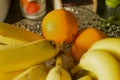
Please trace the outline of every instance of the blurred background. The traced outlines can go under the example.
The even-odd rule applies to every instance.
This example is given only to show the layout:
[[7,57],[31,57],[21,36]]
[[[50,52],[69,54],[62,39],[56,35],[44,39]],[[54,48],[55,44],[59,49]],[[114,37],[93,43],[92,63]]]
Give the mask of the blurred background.
[[19,0],[11,0],[9,10],[6,18],[4,22],[11,23],[12,24],[24,18],[21,13],[20,7],[19,4]]
[[[8,17],[6,17],[4,22],[6,22],[12,24],[24,18],[21,13],[19,2],[19,0],[11,0],[9,10],[7,16]],[[64,6],[71,5],[78,5],[87,4],[91,4],[92,2],[92,0],[62,0],[62,1],[64,5]],[[103,13],[105,5],[104,2],[104,0],[98,0],[97,10],[97,14],[101,16],[102,16],[102,15],[104,12]],[[52,2],[52,0],[46,0],[47,9],[47,13],[48,12],[53,9]]]
[[[11,0],[9,10],[6,18],[4,22],[6,22],[12,24],[24,18],[22,15],[22,13],[20,9],[19,0]],[[47,4],[47,12],[53,9],[51,8],[53,7],[52,4],[52,0],[45,0],[47,1],[46,6]]]

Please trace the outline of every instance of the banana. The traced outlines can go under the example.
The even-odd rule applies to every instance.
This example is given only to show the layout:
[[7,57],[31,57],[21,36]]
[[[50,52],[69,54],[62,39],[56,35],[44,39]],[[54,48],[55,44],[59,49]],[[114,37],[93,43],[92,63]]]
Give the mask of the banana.
[[11,38],[4,37],[0,35],[0,49],[5,47],[9,45],[14,45],[19,44],[28,43],[26,41],[22,41]]
[[88,71],[98,79],[96,80],[120,80],[120,67],[119,63],[108,51],[100,50],[91,50],[87,52],[82,56],[82,59],[81,57],[80,61],[78,65],[79,68],[80,66],[80,68]]
[[8,44],[2,43],[0,43],[0,48],[4,48],[4,47],[8,46]]
[[46,78],[46,80],[72,80],[70,75],[66,70],[62,68],[62,62],[61,57],[57,57],[55,68],[54,66],[49,72]]
[[0,78],[0,80],[11,80],[15,77],[22,73],[24,70],[20,70],[20,71],[9,72],[5,73],[1,73]]
[[57,54],[59,50],[59,45],[57,44],[53,41],[44,39],[40,39],[40,40],[35,41],[22,44],[12,45],[9,46],[9,45],[5,47],[0,49],[0,72],[7,72],[16,71],[20,70],[25,69],[36,64],[42,63],[57,55]]
[[[19,41],[33,41],[37,40],[42,39],[42,36],[39,35],[32,32],[28,31],[25,29],[17,27],[14,26],[6,23],[0,22],[0,35],[4,37],[8,38],[12,39],[11,38],[15,39]],[[13,42],[15,41],[10,41]]]
[[29,68],[23,72],[19,75],[12,79],[10,80],[45,80],[49,70],[50,70],[50,67],[48,67],[44,64],[38,64],[40,65],[36,65]]
[[5,37],[1,35],[0,36],[0,43],[2,44],[9,45],[14,44],[18,44],[25,43],[27,41],[23,41],[12,38]]
[[117,58],[120,63],[120,38],[105,38],[107,39],[103,39],[99,41],[98,41],[94,44],[92,46],[89,50],[96,49],[100,49],[109,51],[112,55],[116,57],[116,60]]
[[78,79],[76,80],[92,80],[91,76],[90,75],[86,75],[82,77],[81,77]]

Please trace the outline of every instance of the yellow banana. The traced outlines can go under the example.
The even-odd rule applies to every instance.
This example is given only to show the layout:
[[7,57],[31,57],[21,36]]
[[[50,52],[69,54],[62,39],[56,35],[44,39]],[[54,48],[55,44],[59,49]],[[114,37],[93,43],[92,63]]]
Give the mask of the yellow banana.
[[11,80],[15,77],[22,73],[24,70],[20,70],[20,71],[9,72],[5,73],[1,73],[0,78],[0,80]]
[[25,42],[27,41],[23,41],[12,38],[8,37],[10,38],[6,37],[5,37],[1,35],[0,35],[0,44],[7,45],[16,44],[20,44]]
[[81,59],[80,58],[80,62],[78,66],[79,67],[80,67],[85,70],[89,71],[91,74],[92,75],[94,75],[97,79],[98,80],[120,80],[120,67],[119,63],[109,52],[102,50],[91,50],[89,51],[83,55]]
[[19,44],[28,43],[26,41],[22,41],[11,38],[4,37],[0,35],[0,49],[1,49],[9,45],[10,46],[11,45],[15,45]]
[[90,75],[86,75],[82,77],[81,77],[78,79],[76,80],[92,80],[91,76]]
[[38,64],[40,65],[36,65],[29,68],[23,72],[19,75],[12,79],[10,80],[45,80],[49,70],[50,70],[50,68],[43,64]]
[[26,29],[21,28],[17,27],[14,26],[9,24],[0,22],[0,35],[2,35],[4,37],[11,38],[22,41],[33,41],[41,39],[42,37],[39,35],[26,30]]
[[0,48],[4,48],[4,47],[8,46],[8,44],[2,43],[0,43]]
[[22,44],[12,45],[9,46],[9,45],[5,47],[0,49],[0,72],[7,72],[16,71],[20,70],[25,69],[36,64],[45,62],[46,61],[55,56],[56,56],[57,52],[58,54],[59,48],[59,44],[58,46],[55,42],[54,44],[54,41],[42,39],[40,40],[35,41]]
[[66,70],[62,68],[62,64],[61,57],[58,57],[56,61],[56,66],[51,69],[48,74],[46,78],[46,80],[72,80],[70,75]]
[[96,49],[100,49],[109,51],[112,55],[116,57],[119,61],[120,63],[120,38],[105,38],[107,39],[103,39],[99,41],[98,41],[94,44],[92,46],[89,50]]

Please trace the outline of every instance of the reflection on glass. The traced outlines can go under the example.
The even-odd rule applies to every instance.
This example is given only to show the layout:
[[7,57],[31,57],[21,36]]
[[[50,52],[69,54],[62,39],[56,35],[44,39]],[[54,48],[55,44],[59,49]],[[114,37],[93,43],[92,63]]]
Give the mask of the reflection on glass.
[[42,17],[46,12],[46,0],[19,0],[22,13],[25,18],[32,19],[38,19]]

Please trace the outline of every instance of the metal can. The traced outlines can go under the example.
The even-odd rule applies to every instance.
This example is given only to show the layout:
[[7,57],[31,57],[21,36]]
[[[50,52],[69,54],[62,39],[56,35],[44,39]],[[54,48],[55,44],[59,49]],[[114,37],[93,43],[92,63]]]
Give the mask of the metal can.
[[46,0],[19,0],[20,4],[20,6],[22,13],[25,18],[32,19],[38,19],[42,17],[46,12]]

